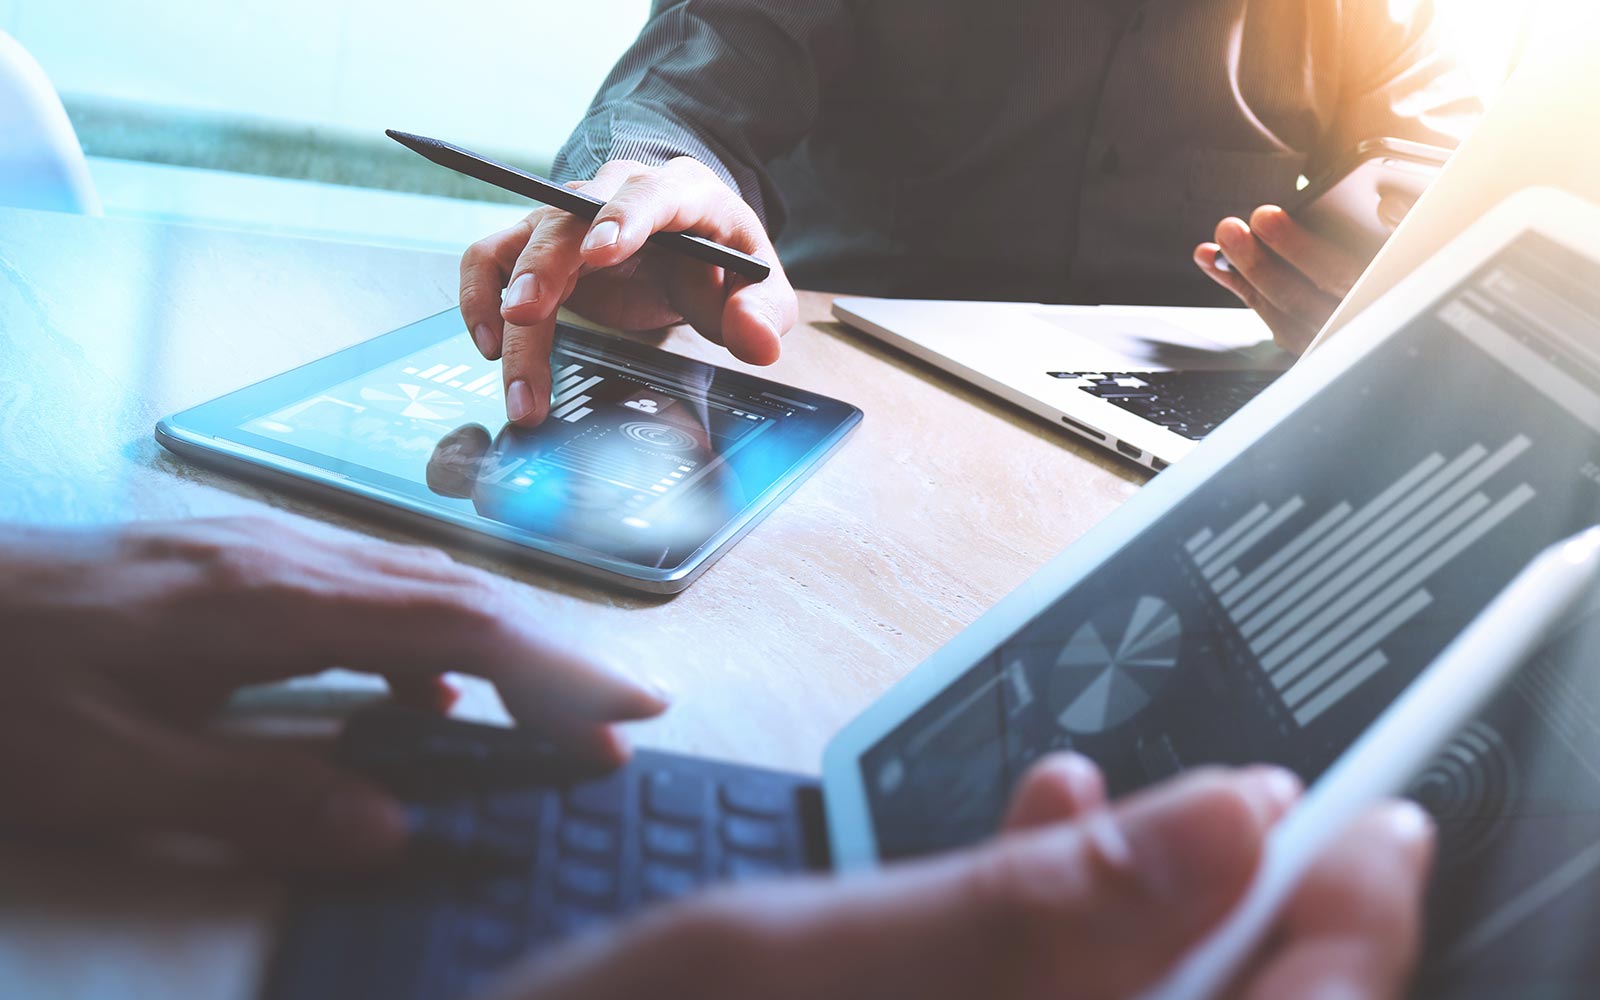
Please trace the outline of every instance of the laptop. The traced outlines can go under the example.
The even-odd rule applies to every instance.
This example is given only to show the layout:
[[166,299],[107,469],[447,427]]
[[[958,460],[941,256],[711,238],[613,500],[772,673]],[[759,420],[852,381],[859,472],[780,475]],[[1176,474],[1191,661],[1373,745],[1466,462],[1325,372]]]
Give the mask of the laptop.
[[[1045,306],[1023,303],[975,303],[843,297],[833,303],[836,319],[1158,472],[1192,450],[1197,442],[1275,378],[1294,359],[1272,348],[1267,329],[1248,310]],[[1590,198],[1600,197],[1600,176],[1591,167],[1600,157],[1600,132],[1570,125],[1590,120],[1600,102],[1600,76],[1584,70],[1597,34],[1593,15],[1566,3],[1560,17],[1545,17],[1514,74],[1487,114],[1377,256],[1314,342],[1314,347],[1340,329],[1507,195],[1530,185],[1553,186]]]
[[1172,307],[1085,306],[840,297],[833,302],[833,316],[843,322],[1157,472],[1186,454],[1215,426],[1272,382],[1293,362],[1294,356],[1276,347],[1265,324],[1251,310]]
[[[532,735],[406,715],[354,722],[341,752],[412,802],[419,831],[417,855],[400,870],[365,879],[305,881],[291,896],[267,986],[269,998],[467,996],[515,959],[713,883],[809,870],[849,871],[976,842],[995,831],[1015,779],[1044,753],[1072,748],[1097,761],[1118,796],[1202,763],[1276,762],[1313,781],[1335,764],[1537,553],[1600,519],[1600,208],[1549,190],[1521,193],[1485,217],[1245,406],[1244,410],[866,709],[826,747],[820,779],[647,750],[605,776],[565,772]],[[1456,996],[1588,996],[1600,963],[1586,936],[1588,901],[1600,893],[1600,715],[1600,675],[1588,668],[1600,636],[1600,617],[1589,613],[1543,648],[1410,786],[1442,830],[1420,992]]]

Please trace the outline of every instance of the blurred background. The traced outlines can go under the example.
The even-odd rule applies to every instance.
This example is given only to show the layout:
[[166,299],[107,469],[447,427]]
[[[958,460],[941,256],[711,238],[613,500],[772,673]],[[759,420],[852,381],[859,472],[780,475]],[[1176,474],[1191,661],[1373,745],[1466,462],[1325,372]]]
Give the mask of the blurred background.
[[[378,0],[0,0],[0,27],[29,49],[61,93],[107,213],[455,251],[522,216],[527,206],[405,153],[381,137],[385,126],[437,135],[543,172],[612,63],[633,38],[648,13],[649,0],[585,0],[574,4],[537,0],[456,0],[447,4]],[[1449,45],[1488,93],[1500,82],[1524,39],[1531,4],[1501,0],[1435,0]]]

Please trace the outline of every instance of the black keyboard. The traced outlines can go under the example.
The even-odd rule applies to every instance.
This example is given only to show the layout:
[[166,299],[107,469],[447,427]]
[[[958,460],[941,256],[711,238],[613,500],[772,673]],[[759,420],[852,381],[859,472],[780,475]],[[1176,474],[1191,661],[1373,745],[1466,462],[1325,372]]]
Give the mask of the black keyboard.
[[571,934],[655,903],[676,899],[717,881],[756,878],[827,866],[820,791],[814,782],[798,776],[643,750],[626,766],[603,776],[563,777],[561,759],[517,734],[387,709],[351,722],[340,755],[394,787],[414,812],[413,856],[398,869],[358,879],[307,881],[292,892],[264,995],[270,1000],[383,997],[398,1000],[459,1000],[483,986],[489,977],[518,958]]
[[1165,372],[1049,372],[1052,377],[1081,381],[1081,390],[1167,428],[1188,439],[1198,441],[1262,391],[1283,373],[1278,371],[1246,370],[1220,371],[1182,370]]

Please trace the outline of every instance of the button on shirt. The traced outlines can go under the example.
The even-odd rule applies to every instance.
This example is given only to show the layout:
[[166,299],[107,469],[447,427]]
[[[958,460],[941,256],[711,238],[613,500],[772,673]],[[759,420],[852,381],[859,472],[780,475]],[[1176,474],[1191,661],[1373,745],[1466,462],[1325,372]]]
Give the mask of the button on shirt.
[[866,294],[1068,302],[1234,304],[1193,267],[1191,251],[1225,217],[1291,198],[1300,175],[1314,176],[1367,138],[1392,136],[1452,147],[1482,110],[1468,80],[1434,46],[1430,4],[1381,0],[658,0],[640,37],[615,68],[556,162],[560,180],[589,178],[610,158],[658,163],[688,155],[711,166],[752,205],[775,234],[780,254],[796,286]]

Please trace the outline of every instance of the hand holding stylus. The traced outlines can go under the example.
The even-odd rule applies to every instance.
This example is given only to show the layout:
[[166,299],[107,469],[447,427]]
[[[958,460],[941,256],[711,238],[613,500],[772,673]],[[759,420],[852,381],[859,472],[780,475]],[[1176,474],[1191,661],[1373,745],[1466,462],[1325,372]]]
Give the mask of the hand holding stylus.
[[[463,318],[484,358],[502,361],[509,420],[527,427],[540,423],[548,413],[551,385],[549,362],[558,308],[564,305],[601,324],[627,330],[648,330],[685,322],[744,362],[766,366],[779,358],[780,338],[798,319],[798,302],[762,224],[750,207],[706,166],[685,157],[655,168],[621,160],[606,164],[592,181],[573,187],[606,202],[592,222],[558,209],[541,208],[513,227],[473,244],[462,259],[460,304]],[[772,264],[767,278],[754,282],[697,259],[645,246],[652,234],[689,231]]]
[[[1146,988],[1224,918],[1254,876],[1268,834],[1299,794],[1294,777],[1274,769],[1200,770],[1110,805],[1099,772],[1083,757],[1057,756],[1036,764],[1016,792],[1003,834],[984,845],[855,877],[777,881],[715,893],[648,915],[615,934],[544,957],[489,995],[502,1000],[647,996],[806,998],[918,997],[927,1000],[1123,1000]],[[1393,803],[1370,812],[1321,856],[1286,907],[1271,939],[1225,996],[1255,1000],[1302,997],[1392,998],[1402,994],[1419,944],[1421,894],[1429,862],[1431,840],[1427,818],[1413,805]]]

